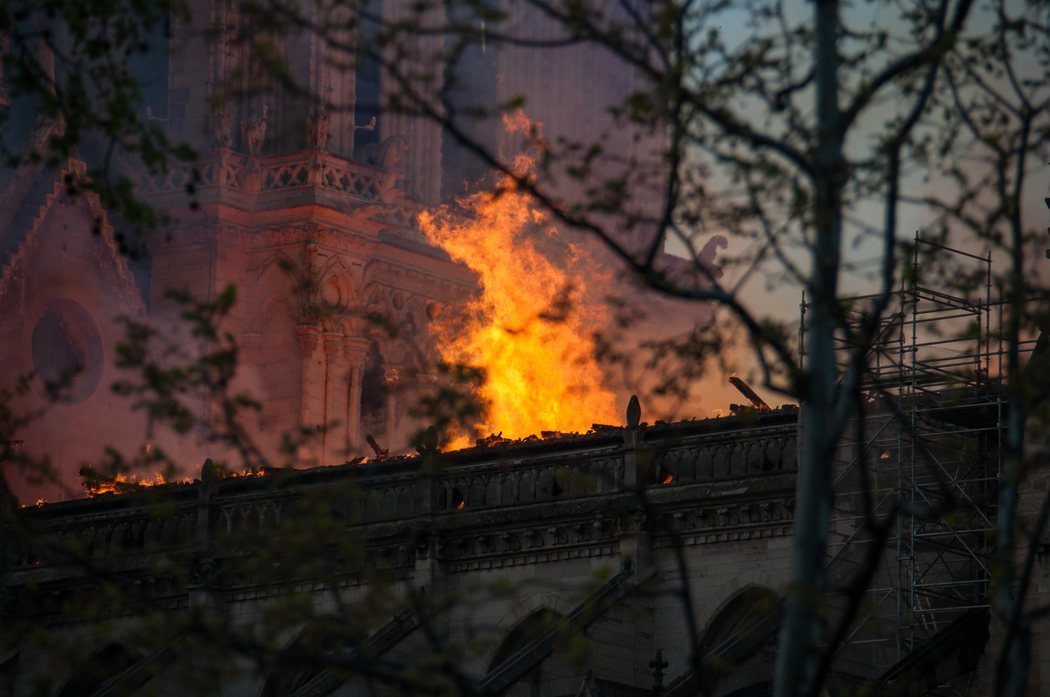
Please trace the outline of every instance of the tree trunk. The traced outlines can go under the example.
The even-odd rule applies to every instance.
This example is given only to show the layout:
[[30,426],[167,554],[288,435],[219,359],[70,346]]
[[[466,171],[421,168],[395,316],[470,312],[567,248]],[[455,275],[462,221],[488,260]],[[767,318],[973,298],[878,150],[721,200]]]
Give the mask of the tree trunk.
[[807,350],[801,419],[802,428],[800,470],[796,501],[791,584],[787,596],[777,658],[775,696],[788,697],[808,691],[814,675],[820,626],[818,606],[822,586],[831,508],[831,464],[835,446],[834,428],[836,379],[834,334],[841,233],[840,194],[843,168],[838,97],[837,54],[838,0],[817,0],[816,7],[815,69],[819,142],[815,154],[815,207],[814,212],[815,242],[812,252],[812,307],[806,341]]

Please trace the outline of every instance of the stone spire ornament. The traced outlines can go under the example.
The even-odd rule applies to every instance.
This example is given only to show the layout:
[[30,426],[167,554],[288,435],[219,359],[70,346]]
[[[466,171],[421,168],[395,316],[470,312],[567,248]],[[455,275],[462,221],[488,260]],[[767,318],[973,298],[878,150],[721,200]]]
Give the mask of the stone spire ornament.
[[641,414],[640,404],[637,395],[632,395],[628,403],[626,414],[627,427],[632,430],[639,429]]

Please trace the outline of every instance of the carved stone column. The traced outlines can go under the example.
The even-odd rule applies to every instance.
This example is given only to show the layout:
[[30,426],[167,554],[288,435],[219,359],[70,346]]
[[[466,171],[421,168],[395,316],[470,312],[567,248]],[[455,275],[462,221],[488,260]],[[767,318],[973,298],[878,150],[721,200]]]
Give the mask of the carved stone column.
[[347,405],[349,381],[349,372],[347,363],[344,358],[343,335],[332,332],[325,332],[323,336],[325,357],[325,409],[323,422],[325,429],[322,438],[322,448],[325,458],[324,464],[336,464],[345,460],[347,453]]
[[324,376],[322,360],[318,350],[321,335],[320,328],[315,325],[297,325],[296,334],[302,357],[300,397],[300,426],[304,428],[316,428],[323,422]]
[[371,342],[366,339],[355,337],[344,337],[343,344],[344,359],[347,365],[349,375],[346,417],[346,446],[347,452],[356,452],[362,441],[360,430],[362,388],[365,367]]

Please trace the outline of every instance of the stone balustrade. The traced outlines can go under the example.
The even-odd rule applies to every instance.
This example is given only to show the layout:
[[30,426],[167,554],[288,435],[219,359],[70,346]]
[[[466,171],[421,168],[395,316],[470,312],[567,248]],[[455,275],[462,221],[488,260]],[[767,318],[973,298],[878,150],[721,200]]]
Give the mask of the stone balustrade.
[[219,188],[248,193],[296,189],[310,187],[342,193],[363,201],[379,202],[384,172],[376,167],[322,152],[305,151],[281,155],[255,158],[221,148],[194,166],[171,162],[165,172],[153,175],[134,171],[133,176],[140,195],[192,191],[196,192],[209,188]]

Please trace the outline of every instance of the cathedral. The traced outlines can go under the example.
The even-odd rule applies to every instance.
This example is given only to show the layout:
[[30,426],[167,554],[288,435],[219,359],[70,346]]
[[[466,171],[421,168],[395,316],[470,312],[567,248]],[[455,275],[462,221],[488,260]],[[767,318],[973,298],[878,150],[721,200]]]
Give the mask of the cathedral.
[[[478,291],[477,279],[422,235],[418,216],[491,183],[491,166],[469,144],[510,156],[516,145],[495,119],[472,118],[476,105],[523,102],[552,143],[600,139],[639,184],[622,206],[651,207],[661,130],[623,128],[606,108],[632,93],[638,76],[584,45],[537,51],[493,41],[482,17],[451,17],[476,29],[464,46],[424,30],[395,56],[355,50],[352,61],[308,30],[276,29],[235,1],[189,0],[189,16],[167,25],[139,67],[145,118],[198,153],[195,162],[150,169],[135,159],[118,164],[139,197],[166,220],[141,241],[128,241],[122,220],[95,194],[72,186],[100,155],[89,143],[55,168],[29,157],[0,172],[0,360],[6,381],[24,375],[65,383],[59,401],[6,384],[32,418],[3,447],[50,461],[59,473],[57,490],[2,520],[0,696],[206,695],[282,696],[444,694],[567,697],[754,697],[771,694],[783,599],[789,588],[796,483],[804,423],[794,405],[771,409],[756,396],[729,416],[665,423],[632,401],[617,424],[595,423],[587,433],[487,439],[451,452],[440,449],[412,407],[436,380],[434,322],[462,308]],[[908,364],[924,374],[885,382],[924,388],[869,402],[870,421],[851,430],[835,458],[836,500],[821,617],[829,637],[842,617],[857,618],[826,658],[826,694],[985,694],[993,682],[996,635],[989,630],[987,541],[993,527],[1002,395],[960,382],[933,358]],[[222,325],[238,348],[234,387],[251,392],[264,407],[250,421],[266,467],[239,474],[214,463],[228,456],[207,435],[220,415],[213,400],[199,399],[191,428],[174,435],[109,388],[122,377],[115,355],[131,324],[147,323],[191,355],[196,341],[178,322],[187,298],[213,302],[237,295]],[[138,454],[156,446],[184,464],[179,481],[83,498],[76,471],[106,449]],[[0,84],[7,147],[38,149],[63,128]],[[367,0],[345,45],[356,46],[414,10],[411,1]],[[878,507],[902,497],[914,502],[884,539],[874,539],[859,510],[874,495]],[[513,19],[539,42],[559,43],[558,29],[540,16]],[[947,295],[901,290],[901,318],[922,300],[959,312]],[[404,74],[423,86],[412,108],[395,108]],[[922,519],[917,511],[949,496],[957,507],[939,519]],[[1048,671],[1050,653],[1036,640],[1033,679]],[[28,503],[41,485],[14,476],[15,494]],[[858,458],[882,484],[864,491]],[[62,63],[41,46],[42,63],[59,77]],[[444,88],[427,92],[437,55]],[[288,433],[311,433],[308,447],[289,447]],[[267,55],[288,74],[282,82],[265,69]],[[872,575],[859,591],[849,585],[867,566]],[[576,184],[551,176],[571,202]],[[627,229],[621,242],[629,250],[643,232]],[[911,432],[895,424],[902,409],[911,417]],[[990,362],[987,345],[971,354]],[[700,253],[710,263],[717,241]]]
[[[181,308],[171,294],[208,302],[233,287],[238,298],[223,326],[238,346],[237,386],[265,405],[252,425],[267,464],[283,465],[290,456],[322,465],[372,453],[365,436],[396,453],[420,427],[410,412],[420,388],[434,382],[434,345],[428,326],[441,312],[456,312],[477,289],[472,274],[425,240],[416,223],[418,214],[485,185],[490,168],[433,119],[409,109],[382,108],[396,101],[396,72],[384,67],[384,56],[348,53],[293,27],[274,33],[236,3],[193,0],[189,20],[172,20],[132,71],[141,81],[147,124],[161,127],[172,142],[189,144],[199,154],[192,166],[173,159],[160,171],[150,172],[134,157],[120,164],[139,198],[169,222],[130,245],[113,214],[94,194],[74,195],[69,185],[98,154],[90,142],[56,169],[31,160],[4,170],[0,216],[0,359],[7,377],[32,374],[47,382],[75,373],[68,391],[57,404],[25,396],[25,410],[47,409],[17,434],[22,451],[70,473],[110,446],[126,454],[159,445],[179,461],[197,462],[216,451],[205,448],[210,406],[201,401],[195,431],[172,439],[108,388],[121,377],[113,357],[127,330],[123,318],[177,333]],[[445,90],[424,97],[477,142],[497,152],[509,141],[497,118],[454,120],[477,104],[500,104],[524,94],[529,111],[554,138],[602,134],[617,155],[639,152],[653,144],[615,127],[604,106],[628,93],[632,77],[628,70],[595,70],[596,50],[569,48],[555,71],[551,54],[486,44],[482,20],[478,34],[444,69]],[[6,98],[5,144],[24,153],[60,132],[61,124],[33,116],[32,104]],[[356,24],[362,47],[381,21],[395,21],[411,3],[372,2]],[[398,58],[397,70],[409,71],[451,50],[440,37],[411,37],[412,54]],[[272,50],[306,96],[267,76],[259,54]],[[284,455],[282,437],[302,430],[319,432],[309,448]],[[62,482],[67,492],[46,492],[45,498],[66,498],[78,485],[72,474]],[[534,18],[537,36],[554,36],[555,29]],[[42,62],[61,75],[62,65],[49,54]],[[590,91],[582,95],[572,86],[586,82]]]

